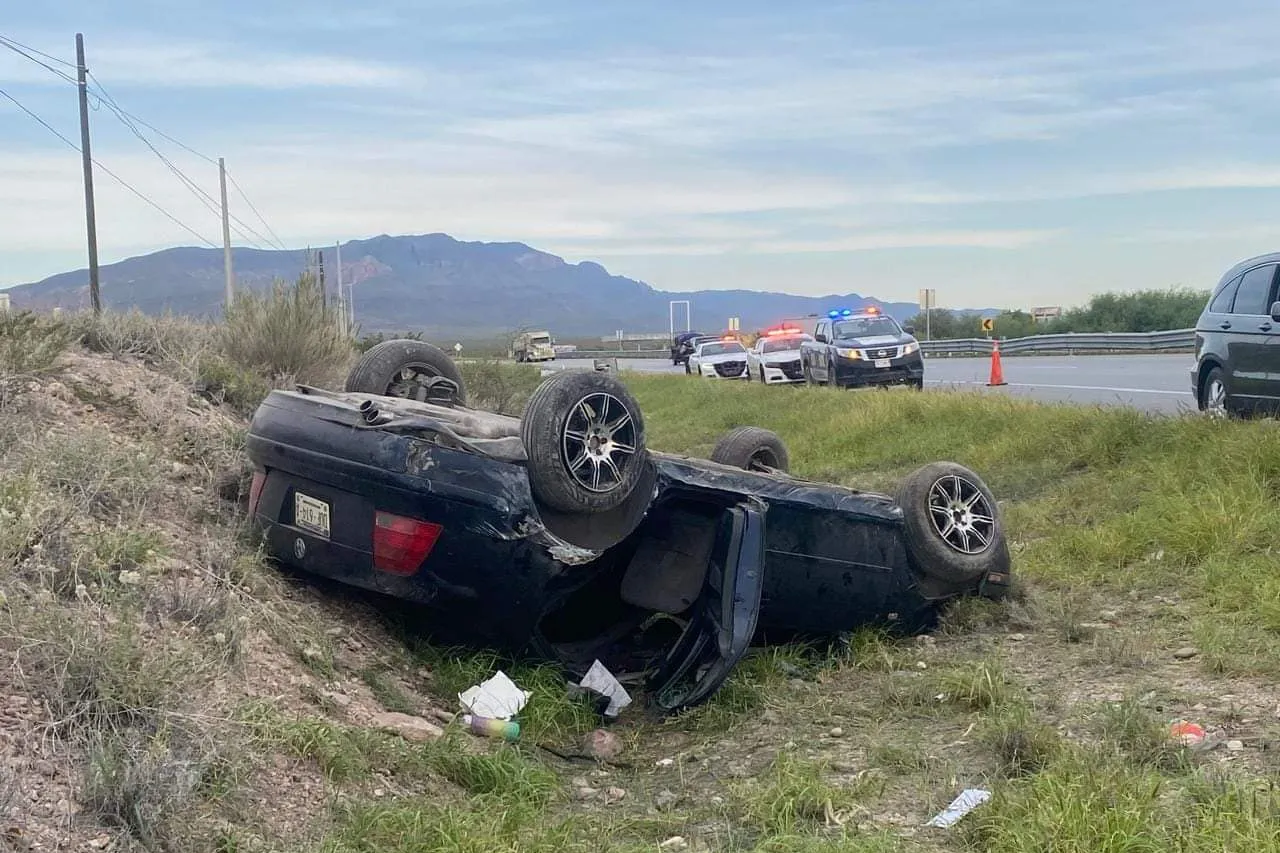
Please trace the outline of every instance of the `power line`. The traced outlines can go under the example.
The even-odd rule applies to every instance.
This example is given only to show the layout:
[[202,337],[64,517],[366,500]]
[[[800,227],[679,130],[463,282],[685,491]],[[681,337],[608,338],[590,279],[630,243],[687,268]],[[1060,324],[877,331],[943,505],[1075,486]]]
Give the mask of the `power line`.
[[[97,78],[90,73],[89,76],[98,88],[106,105],[116,116],[179,180],[202,204],[217,216],[221,215],[219,203],[153,145],[130,119]],[[249,236],[239,229],[235,229],[238,236],[256,248],[262,249],[255,240],[270,244],[270,242],[246,223],[229,213],[229,218],[233,219],[253,237]]]
[[53,73],[72,85],[78,85],[77,79],[30,54],[34,53],[56,62],[59,62],[75,69],[74,65],[35,50],[3,36],[0,36],[0,45],[6,48]]
[[[158,211],[172,222],[185,230],[203,242],[214,248],[218,248],[217,244],[209,240],[171,214],[161,206],[95,159],[93,163],[106,174],[111,177],[126,189]],[[82,152],[80,146],[68,138],[6,91],[0,88],[0,96],[4,97],[78,153]]]
[[21,43],[7,36],[0,35],[0,41],[17,47],[23,50],[37,55],[51,61],[59,63],[69,68],[76,69],[77,66],[71,62],[49,54]]
[[[115,115],[174,175],[203,204],[217,216],[221,215],[219,203],[171,161],[138,129],[140,125],[189,153],[213,165],[218,165],[218,161],[171,136],[153,125],[123,109],[106,90],[102,83],[86,68],[86,72],[100,92],[99,102],[106,104]],[[288,251],[276,233],[232,175],[227,175],[236,191],[274,240],[265,237],[241,218],[228,212],[228,217],[237,224],[235,231],[243,240],[260,249],[255,240],[282,251]],[[42,61],[38,57],[78,70],[75,64],[0,35],[0,45],[42,67],[73,85],[80,85],[77,80],[64,72]],[[6,93],[8,98],[64,141],[81,150]]]
[[227,176],[240,197],[259,219],[267,230],[275,240],[275,245],[283,251],[288,251],[283,243],[271,227],[267,221],[253,204],[230,172],[228,172]]

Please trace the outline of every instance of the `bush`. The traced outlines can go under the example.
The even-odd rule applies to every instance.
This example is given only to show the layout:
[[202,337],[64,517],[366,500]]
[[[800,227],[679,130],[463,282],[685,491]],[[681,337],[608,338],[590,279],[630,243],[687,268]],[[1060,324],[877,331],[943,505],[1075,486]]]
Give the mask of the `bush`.
[[340,326],[336,307],[326,302],[314,276],[305,272],[292,286],[278,281],[269,293],[242,291],[228,310],[220,334],[221,349],[231,362],[243,368],[257,372],[273,383],[289,381],[331,387],[341,382],[354,356],[355,348],[352,340]]
[[541,382],[541,370],[535,365],[518,365],[496,361],[459,362],[458,366],[466,385],[468,404],[474,407],[509,415],[520,415],[528,398]]
[[0,312],[0,408],[4,407],[31,381],[57,373],[60,359],[70,346],[73,339],[72,332],[66,324],[42,318],[28,311],[20,312]]

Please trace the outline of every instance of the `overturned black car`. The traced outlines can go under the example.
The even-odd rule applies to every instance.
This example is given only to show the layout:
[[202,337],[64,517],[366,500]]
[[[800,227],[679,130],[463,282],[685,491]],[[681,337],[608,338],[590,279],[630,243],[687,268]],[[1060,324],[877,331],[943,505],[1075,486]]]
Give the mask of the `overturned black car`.
[[651,704],[670,711],[702,703],[718,689],[752,642],[767,631],[835,634],[870,624],[910,633],[927,628],[941,603],[962,595],[1002,596],[1010,583],[1010,555],[995,498],[976,473],[946,461],[922,467],[904,480],[894,498],[789,476],[787,450],[775,434],[749,425],[728,432],[707,461],[647,450],[643,415],[625,385],[609,374],[566,370],[543,380],[519,419],[468,408],[459,369],[444,352],[425,342],[397,340],[380,343],[365,354],[340,393],[306,387],[272,393],[256,411],[246,444],[255,469],[249,507],[273,557],[287,565],[431,607],[467,629],[476,642],[556,662],[579,678],[597,658],[616,675],[645,678]]

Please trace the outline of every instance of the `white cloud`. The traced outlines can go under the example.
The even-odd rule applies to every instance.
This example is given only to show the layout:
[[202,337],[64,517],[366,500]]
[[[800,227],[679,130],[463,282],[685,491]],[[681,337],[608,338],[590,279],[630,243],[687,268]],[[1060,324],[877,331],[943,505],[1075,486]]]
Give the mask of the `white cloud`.
[[245,49],[237,45],[224,43],[131,38],[127,40],[98,40],[89,61],[91,71],[110,89],[116,84],[165,88],[253,88],[286,90],[313,87],[354,88],[390,88],[404,85],[416,79],[419,84],[426,82],[405,67],[335,55],[303,54]]

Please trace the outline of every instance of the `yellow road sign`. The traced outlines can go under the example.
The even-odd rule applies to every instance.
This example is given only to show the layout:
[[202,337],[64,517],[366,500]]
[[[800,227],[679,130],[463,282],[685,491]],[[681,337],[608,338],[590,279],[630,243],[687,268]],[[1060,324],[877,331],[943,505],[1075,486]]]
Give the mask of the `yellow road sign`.
[[982,323],[982,329],[986,332],[990,332],[994,330],[994,318],[983,318]]

